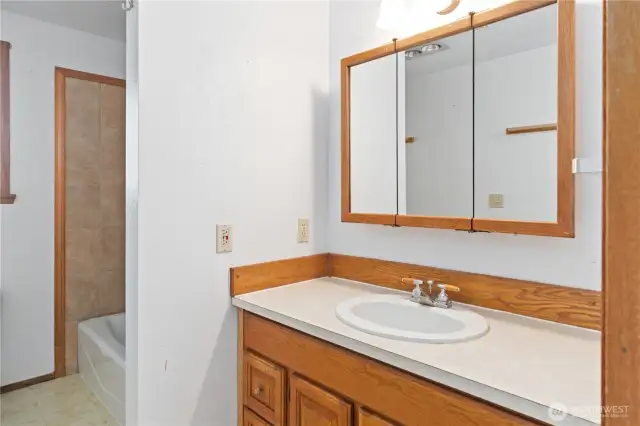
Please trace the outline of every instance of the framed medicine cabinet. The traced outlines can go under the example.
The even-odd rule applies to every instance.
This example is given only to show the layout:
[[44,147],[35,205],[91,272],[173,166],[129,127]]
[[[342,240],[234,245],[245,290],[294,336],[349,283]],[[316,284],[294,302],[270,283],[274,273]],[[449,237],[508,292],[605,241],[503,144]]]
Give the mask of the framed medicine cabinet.
[[574,0],[527,0],[472,14],[461,20],[342,59],[342,222],[348,222],[564,237],[574,237],[574,180],[573,173],[575,110]]

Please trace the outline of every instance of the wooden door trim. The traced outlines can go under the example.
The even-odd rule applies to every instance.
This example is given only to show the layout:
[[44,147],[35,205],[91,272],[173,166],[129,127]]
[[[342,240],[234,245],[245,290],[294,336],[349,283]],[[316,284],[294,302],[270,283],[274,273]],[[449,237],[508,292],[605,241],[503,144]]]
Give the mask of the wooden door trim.
[[55,180],[54,213],[54,374],[55,379],[66,375],[66,274],[65,268],[66,264],[66,117],[66,78],[72,78],[126,88],[126,80],[64,68],[56,67],[54,72],[55,84],[55,139],[54,172]]
[[627,406],[623,417],[603,417],[603,426],[635,426],[640,424],[640,380],[640,340],[640,261],[640,223],[638,216],[640,209],[640,184],[638,180],[640,169],[640,127],[640,104],[637,97],[640,85],[637,75],[640,63],[640,2],[604,0],[604,134],[603,155],[604,163],[603,186],[603,333],[602,356],[602,403],[605,408]]
[[0,204],[14,204],[17,195],[11,193],[11,188],[10,181],[11,177],[10,168],[11,163],[10,156],[11,141],[10,126],[11,122],[10,117],[10,91],[11,87],[10,80],[10,55],[11,45],[9,42],[0,40],[0,84],[2,87],[0,89]]

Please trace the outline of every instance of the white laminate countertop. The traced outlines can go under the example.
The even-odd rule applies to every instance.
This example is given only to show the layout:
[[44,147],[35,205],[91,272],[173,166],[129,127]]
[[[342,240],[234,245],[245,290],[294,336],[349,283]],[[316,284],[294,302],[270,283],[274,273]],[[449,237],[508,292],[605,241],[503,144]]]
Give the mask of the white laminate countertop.
[[[368,294],[399,293],[393,290],[338,278],[322,278],[237,296],[232,299],[232,305],[404,370],[550,424],[562,426],[578,425],[591,426],[600,423],[600,336],[599,332],[473,306],[457,304],[484,315],[491,329],[488,334],[474,341],[450,344],[434,344],[399,341],[371,335],[352,328],[341,322],[335,315],[335,308],[342,300]],[[560,420],[554,420],[549,414],[549,407],[564,407],[571,414]]]

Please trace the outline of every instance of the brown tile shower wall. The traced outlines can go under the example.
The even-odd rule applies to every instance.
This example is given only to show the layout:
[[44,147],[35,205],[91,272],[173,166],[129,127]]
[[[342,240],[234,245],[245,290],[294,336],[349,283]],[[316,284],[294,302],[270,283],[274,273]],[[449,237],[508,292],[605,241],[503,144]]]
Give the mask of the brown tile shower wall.
[[125,303],[125,147],[125,88],[71,78],[67,78],[66,83],[66,323],[66,359],[67,373],[77,372],[77,322],[87,319],[124,311]]

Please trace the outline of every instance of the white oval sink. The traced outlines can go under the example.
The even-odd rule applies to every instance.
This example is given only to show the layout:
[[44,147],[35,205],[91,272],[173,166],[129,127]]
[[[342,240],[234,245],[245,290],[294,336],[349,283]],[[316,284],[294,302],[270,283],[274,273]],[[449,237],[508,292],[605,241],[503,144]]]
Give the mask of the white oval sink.
[[347,325],[364,332],[379,336],[393,339],[418,342],[441,343],[451,343],[469,341],[480,337],[487,333],[489,328],[487,322],[481,315],[459,306],[447,309],[426,306],[410,301],[406,295],[368,295],[349,299],[339,304],[336,309],[336,316]]

